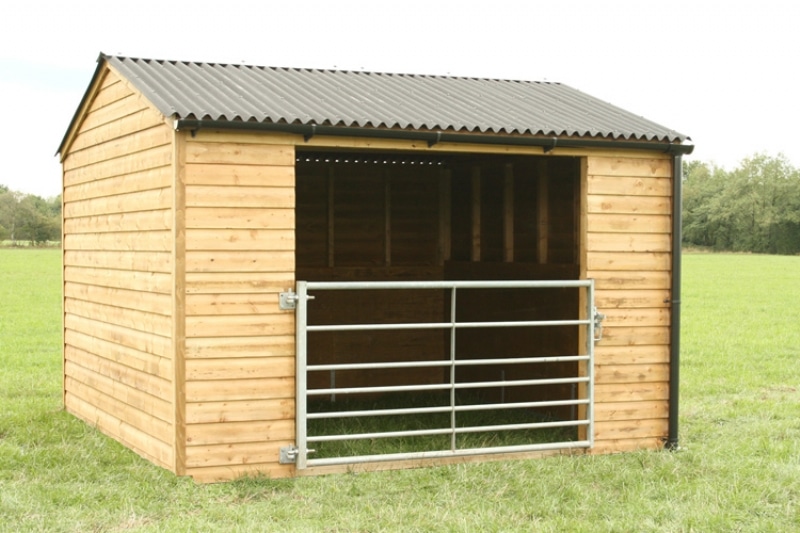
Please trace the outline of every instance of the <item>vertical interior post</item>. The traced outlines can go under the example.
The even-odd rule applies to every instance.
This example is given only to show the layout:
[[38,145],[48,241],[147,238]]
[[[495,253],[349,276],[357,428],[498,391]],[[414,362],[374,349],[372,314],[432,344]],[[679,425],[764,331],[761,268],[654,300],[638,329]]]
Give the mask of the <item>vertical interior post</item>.
[[547,264],[548,260],[549,236],[549,204],[548,200],[549,192],[548,179],[548,160],[542,159],[538,162],[537,183],[537,256],[539,264]]
[[476,262],[480,262],[481,258],[481,171],[480,167],[476,166],[472,168],[471,183],[472,196],[471,217],[471,261]]
[[504,184],[503,207],[503,254],[505,262],[514,262],[514,168],[512,163],[506,163],[504,167]]

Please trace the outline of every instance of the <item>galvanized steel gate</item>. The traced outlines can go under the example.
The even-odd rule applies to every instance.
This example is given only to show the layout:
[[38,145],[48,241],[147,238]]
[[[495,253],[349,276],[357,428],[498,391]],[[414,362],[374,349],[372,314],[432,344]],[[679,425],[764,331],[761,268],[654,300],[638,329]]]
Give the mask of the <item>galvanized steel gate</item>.
[[[593,443],[593,388],[594,346],[602,318],[594,306],[594,280],[570,280],[566,281],[446,281],[412,282],[297,282],[296,293],[291,291],[281,294],[281,307],[296,310],[296,445],[281,449],[281,463],[295,463],[297,468],[382,461],[417,459],[591,447]],[[315,299],[308,291],[403,290],[409,289],[449,290],[449,320],[445,322],[378,324],[308,324],[308,301]],[[422,330],[424,328],[449,331],[449,358],[432,361],[400,361],[314,365],[308,365],[308,333],[334,331]],[[576,313],[577,318],[568,320],[530,320],[471,322],[459,322],[456,315],[458,292],[479,289],[544,289],[548,288],[574,288],[585,292],[585,309]],[[558,326],[576,326],[584,329],[585,353],[552,357],[527,357],[476,359],[458,359],[456,331],[468,328],[544,328]],[[308,413],[309,397],[336,397],[369,393],[427,393],[432,391],[449,392],[448,405],[358,410],[332,410]],[[309,434],[309,421],[360,417],[426,415],[433,413],[449,413],[449,423],[444,427],[323,435]],[[434,449],[422,451],[313,458],[314,446],[324,442],[384,439],[447,434],[450,443],[447,449]],[[449,370],[449,382],[409,385],[335,388],[336,371],[345,371],[407,369],[411,367]],[[538,379],[494,380],[462,382],[456,380],[456,369],[468,366],[566,363],[575,362],[579,370],[574,376]],[[546,401],[458,405],[455,397],[458,391],[538,385],[570,385],[575,393],[572,398]],[[460,436],[476,433],[563,427],[584,427],[583,439],[460,448],[457,441]],[[571,420],[535,420],[522,423],[467,425],[457,423],[459,415],[482,410],[566,407],[570,407],[575,415]],[[331,387],[308,389],[308,375],[313,372],[326,372],[331,374]]]

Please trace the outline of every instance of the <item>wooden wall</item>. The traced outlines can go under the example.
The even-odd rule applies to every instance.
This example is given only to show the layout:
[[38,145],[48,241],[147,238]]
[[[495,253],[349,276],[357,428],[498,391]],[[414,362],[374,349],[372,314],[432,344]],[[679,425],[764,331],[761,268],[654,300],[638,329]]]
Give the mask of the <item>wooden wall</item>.
[[620,157],[613,154],[588,157],[586,163],[586,277],[596,279],[596,305],[606,318],[603,328],[603,340],[596,345],[595,428],[595,453],[660,447],[667,434],[668,412],[671,239],[671,158]]
[[91,101],[64,155],[63,225],[64,333],[64,401],[66,409],[157,464],[174,471],[175,415],[173,405],[172,287],[173,211],[172,168],[173,158],[172,131],[163,118],[112,72],[100,77]]
[[279,136],[225,133],[202,130],[193,137],[189,132],[180,132],[182,180],[185,186],[185,354],[185,473],[201,481],[229,479],[247,472],[259,471],[274,477],[291,475],[294,468],[278,464],[279,447],[294,443],[294,313],[279,310],[278,293],[294,286],[294,210],[295,206],[294,147]]

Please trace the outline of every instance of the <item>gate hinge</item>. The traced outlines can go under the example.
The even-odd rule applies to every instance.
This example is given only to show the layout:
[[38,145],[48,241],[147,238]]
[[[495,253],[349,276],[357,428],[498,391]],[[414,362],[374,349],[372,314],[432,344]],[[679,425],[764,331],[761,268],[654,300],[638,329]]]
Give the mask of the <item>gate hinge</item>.
[[[279,451],[279,464],[294,464],[297,462],[297,458],[300,452],[299,448],[293,445],[281,447]],[[313,453],[316,451],[312,449],[307,449],[305,454]]]
[[[279,306],[281,310],[295,310],[296,308],[299,295],[292,290],[293,289],[288,289],[287,291],[279,293]],[[309,300],[313,300],[314,296],[308,295],[305,297]]]
[[606,316],[598,311],[596,307],[593,308],[594,334],[594,341],[597,342],[602,340],[602,323]]

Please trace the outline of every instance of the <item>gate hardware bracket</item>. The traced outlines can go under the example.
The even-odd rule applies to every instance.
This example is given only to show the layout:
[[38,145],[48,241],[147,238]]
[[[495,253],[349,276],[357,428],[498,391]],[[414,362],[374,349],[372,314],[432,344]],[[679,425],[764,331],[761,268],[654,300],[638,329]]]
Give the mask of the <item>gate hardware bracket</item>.
[[[292,310],[296,309],[297,303],[299,297],[292,289],[288,289],[288,290],[279,294],[279,306],[281,310]],[[307,299],[312,300],[314,299],[314,296],[307,295]]]
[[[300,451],[296,446],[291,445],[289,446],[284,446],[280,448],[279,457],[279,464],[295,464]],[[314,453],[316,450],[311,449],[307,449],[305,453]]]
[[598,312],[596,306],[593,310],[594,330],[594,341],[597,342],[602,340],[602,322],[607,317],[603,314]]

